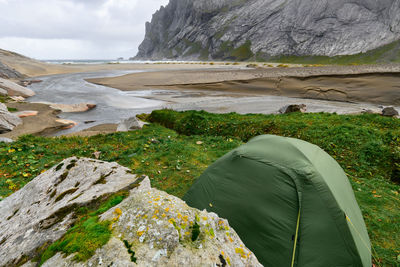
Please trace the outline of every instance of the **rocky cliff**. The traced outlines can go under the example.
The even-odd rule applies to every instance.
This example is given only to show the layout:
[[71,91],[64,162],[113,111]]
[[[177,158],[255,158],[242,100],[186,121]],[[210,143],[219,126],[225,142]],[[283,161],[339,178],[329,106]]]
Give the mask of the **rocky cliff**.
[[396,0],[243,0],[170,0],[169,4],[158,11],[154,14],[151,23],[146,23],[146,35],[137,55],[136,59],[229,59],[233,60],[264,59],[285,55],[321,55],[330,56],[355,54],[368,51],[396,41],[400,39],[400,1]]

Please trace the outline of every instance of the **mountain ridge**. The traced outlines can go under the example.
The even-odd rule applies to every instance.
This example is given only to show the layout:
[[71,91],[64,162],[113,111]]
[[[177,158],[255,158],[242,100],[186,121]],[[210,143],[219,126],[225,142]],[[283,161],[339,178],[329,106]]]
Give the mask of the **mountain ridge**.
[[235,1],[223,0],[171,0],[166,7],[162,7],[154,14],[151,22],[146,24],[146,34],[137,54],[136,59],[179,59],[266,60],[282,56],[336,56],[363,53],[400,40],[400,0],[384,0],[379,2],[371,0],[320,1],[314,0],[239,0]]

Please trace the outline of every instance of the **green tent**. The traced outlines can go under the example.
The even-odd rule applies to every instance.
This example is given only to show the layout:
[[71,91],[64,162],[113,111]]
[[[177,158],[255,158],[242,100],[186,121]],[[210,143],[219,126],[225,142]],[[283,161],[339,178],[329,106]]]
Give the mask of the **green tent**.
[[372,267],[370,242],[364,221],[350,184],[343,170],[334,159],[318,147],[301,140],[270,135],[265,135],[254,138],[246,144],[230,152],[218,160],[201,175],[183,199],[192,207],[203,209],[217,213],[221,217],[226,218],[239,235],[248,248],[253,251],[263,266],[276,266],[281,267],[290,266],[353,267],[357,266]]

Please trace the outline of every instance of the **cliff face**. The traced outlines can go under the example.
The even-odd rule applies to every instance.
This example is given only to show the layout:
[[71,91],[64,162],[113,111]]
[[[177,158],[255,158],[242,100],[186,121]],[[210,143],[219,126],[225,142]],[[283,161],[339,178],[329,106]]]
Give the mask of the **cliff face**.
[[240,60],[261,58],[266,59],[277,56],[286,55],[324,55],[329,56],[354,54],[367,51],[393,42],[400,39],[400,0],[238,0],[170,0],[169,4],[158,11],[154,14],[151,23],[146,23],[146,35],[137,55],[137,59],[227,59]]

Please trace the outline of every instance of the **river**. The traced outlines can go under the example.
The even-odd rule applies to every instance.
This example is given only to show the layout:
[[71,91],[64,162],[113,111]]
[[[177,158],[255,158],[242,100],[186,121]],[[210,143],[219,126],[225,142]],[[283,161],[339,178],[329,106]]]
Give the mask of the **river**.
[[60,113],[61,118],[75,121],[79,124],[71,129],[60,132],[62,134],[79,131],[99,124],[112,123],[118,123],[123,120],[141,113],[148,113],[155,109],[168,108],[179,110],[204,110],[219,113],[231,112],[246,113],[262,113],[266,114],[275,113],[283,106],[289,104],[306,104],[309,112],[335,112],[340,114],[360,112],[364,109],[376,109],[377,105],[361,103],[352,103],[292,98],[277,96],[253,95],[234,93],[191,90],[160,90],[124,91],[87,82],[84,80],[90,78],[118,76],[141,71],[122,71],[118,70],[68,74],[46,76],[40,77],[42,83],[35,83],[29,86],[37,94],[27,100],[31,102],[58,103],[66,104],[89,103],[97,104],[96,108],[87,112],[77,113]]

